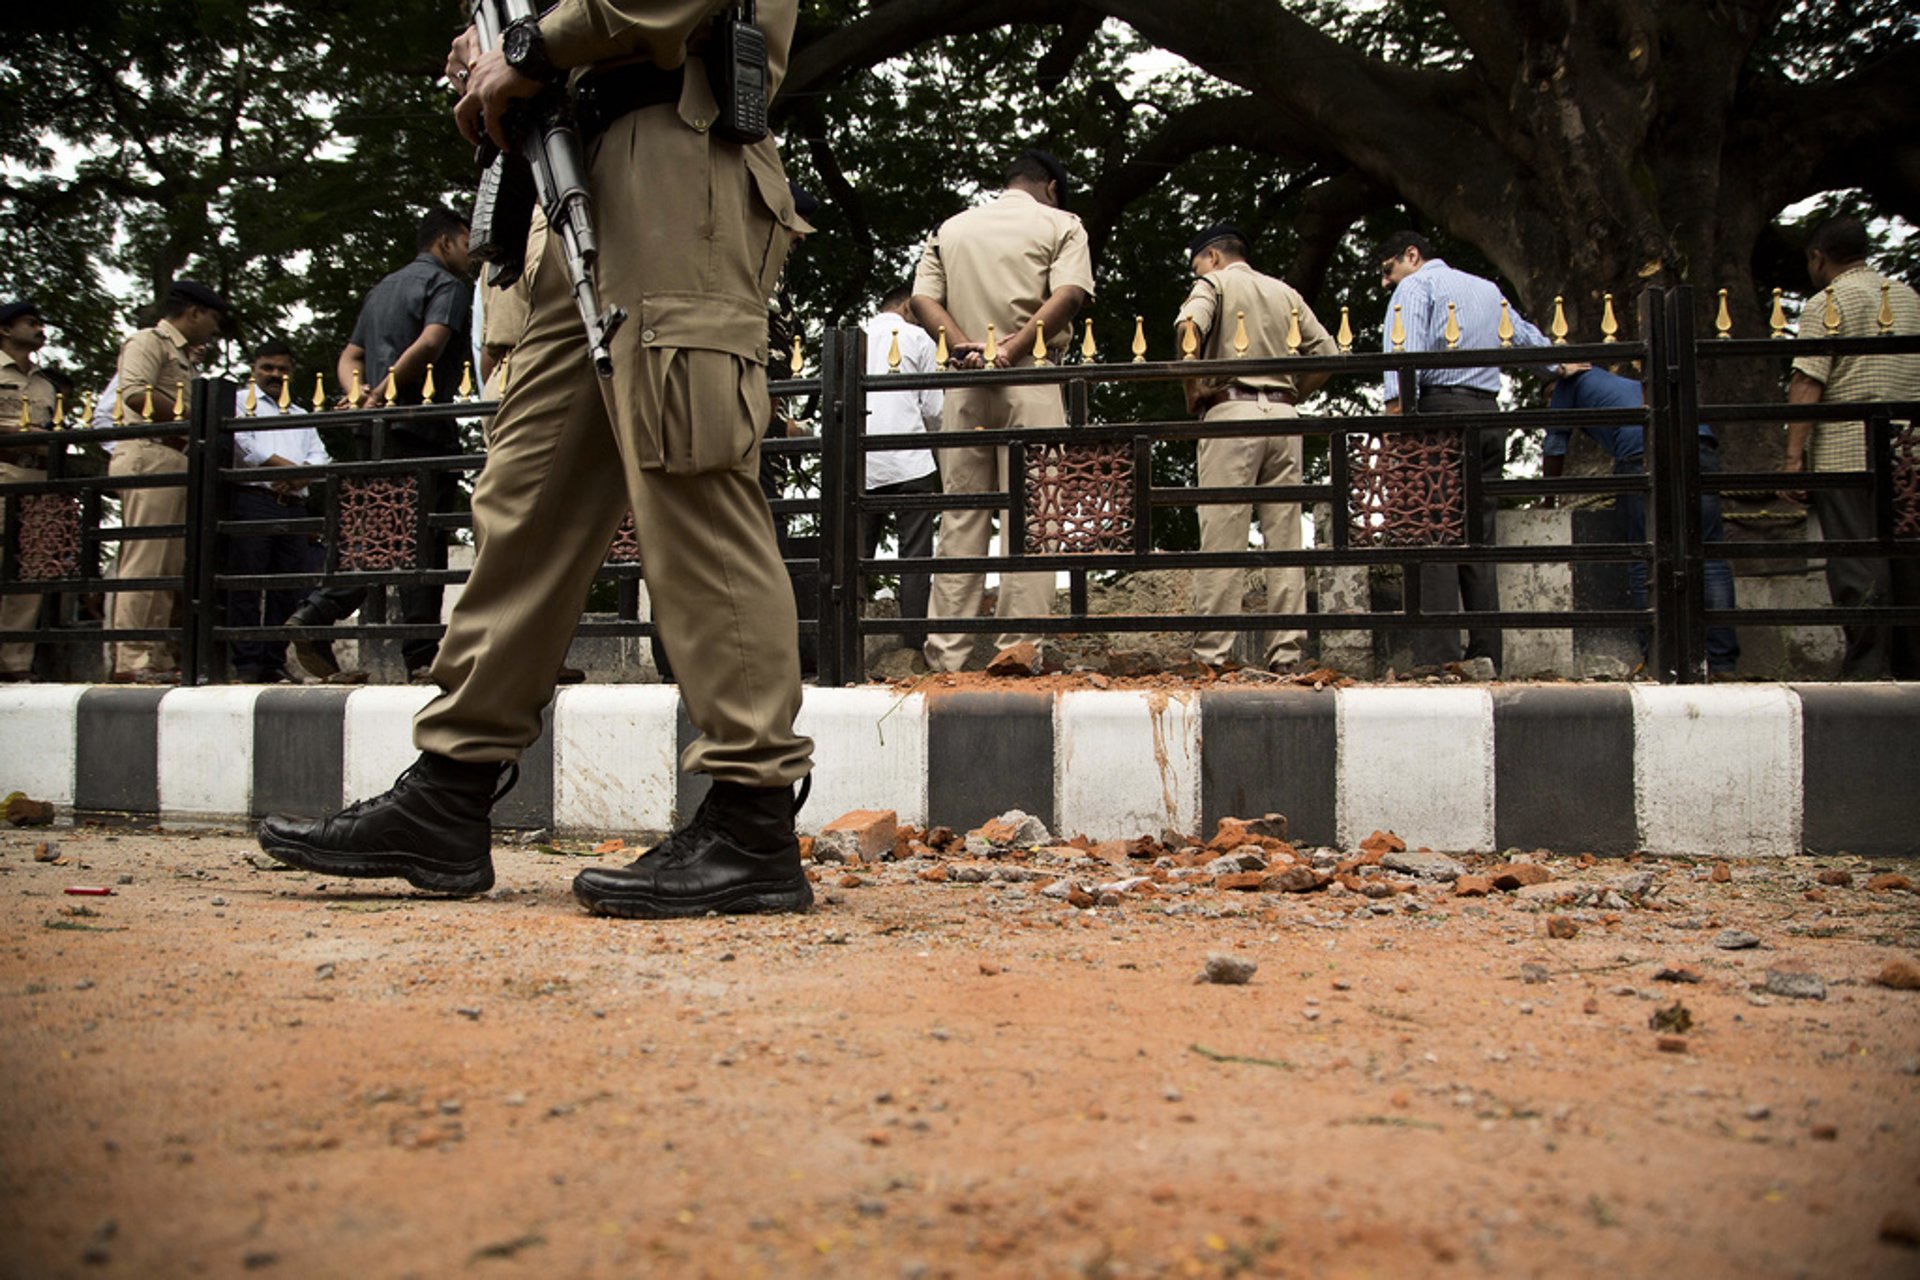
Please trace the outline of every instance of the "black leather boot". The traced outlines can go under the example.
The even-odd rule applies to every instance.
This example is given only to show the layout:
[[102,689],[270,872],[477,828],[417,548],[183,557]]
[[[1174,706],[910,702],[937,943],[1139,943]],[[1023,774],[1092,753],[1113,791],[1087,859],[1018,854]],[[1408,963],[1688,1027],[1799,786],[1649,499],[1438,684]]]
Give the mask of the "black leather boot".
[[517,765],[460,762],[434,753],[422,753],[418,761],[401,774],[389,791],[321,819],[265,818],[257,834],[262,849],[283,863],[326,875],[353,878],[401,878],[420,889],[462,895],[483,893],[494,884],[489,810],[519,778]]
[[[291,643],[291,649],[298,665],[315,677],[323,680],[339,673],[340,668],[333,652],[332,642],[323,640],[298,640]],[[309,602],[303,602],[288,617],[283,625],[293,627],[330,626],[336,619],[325,617]]]
[[574,897],[592,913],[627,918],[664,918],[766,912],[801,912],[812,904],[812,891],[801,864],[793,820],[805,799],[811,780],[802,780],[798,794],[786,786],[758,788],[717,780],[688,824],[625,868],[588,868],[573,881]]

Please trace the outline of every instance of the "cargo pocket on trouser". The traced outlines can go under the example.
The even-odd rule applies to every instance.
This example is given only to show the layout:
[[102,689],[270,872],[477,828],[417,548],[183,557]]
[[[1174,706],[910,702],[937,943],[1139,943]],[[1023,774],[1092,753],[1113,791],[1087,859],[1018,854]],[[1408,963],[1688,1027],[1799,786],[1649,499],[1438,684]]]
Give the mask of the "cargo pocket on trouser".
[[764,305],[725,295],[661,292],[644,297],[638,313],[616,334],[611,402],[616,428],[637,454],[642,468],[687,474],[733,469],[751,474],[757,464],[760,430],[772,412],[765,379],[767,317]]

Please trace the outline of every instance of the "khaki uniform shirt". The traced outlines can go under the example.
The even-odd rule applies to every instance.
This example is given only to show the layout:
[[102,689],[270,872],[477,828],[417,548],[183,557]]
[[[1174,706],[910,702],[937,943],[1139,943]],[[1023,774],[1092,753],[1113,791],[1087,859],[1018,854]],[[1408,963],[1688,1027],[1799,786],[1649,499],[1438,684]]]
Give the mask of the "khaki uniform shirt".
[[[156,390],[170,402],[183,395],[182,388],[191,382],[195,375],[187,338],[168,320],[162,319],[153,328],[141,330],[128,339],[121,349],[117,369],[120,396],[129,419],[155,417],[148,393]],[[181,402],[172,414],[158,419],[184,418],[188,407]]]
[[[927,242],[914,279],[913,294],[940,301],[973,342],[985,342],[987,325],[994,325],[1000,342],[1030,321],[1050,295],[1066,286],[1079,286],[1091,299],[1094,290],[1088,239],[1079,217],[1044,204],[1023,191],[1008,189],[994,201],[948,218]],[[1061,332],[1045,334],[1050,349],[1063,349],[1072,338],[1065,325]],[[1031,350],[1013,353],[1018,364],[1031,363]]]
[[[1196,280],[1176,319],[1193,323],[1199,332],[1198,356],[1205,359],[1264,359],[1288,355],[1287,338],[1295,313],[1299,316],[1300,339],[1296,354],[1325,355],[1336,353],[1339,347],[1298,292],[1280,279],[1260,273],[1244,262],[1236,262]],[[1203,402],[1231,385],[1280,390],[1297,399],[1299,391],[1291,375],[1275,374],[1231,378],[1211,377],[1192,380],[1196,401]],[[1244,354],[1236,350],[1237,334],[1243,316],[1247,345]]]
[[[1805,356],[1796,359],[1792,369],[1824,385],[1823,403],[1920,399],[1920,354],[1899,355]],[[1878,337],[1883,277],[1863,263],[1837,276],[1831,285],[1840,320],[1837,338]],[[1822,422],[1814,424],[1809,449],[1808,468],[1815,472],[1865,470],[1867,463],[1864,422]],[[1887,295],[1893,314],[1893,334],[1920,335],[1920,295],[1904,283],[1893,280]],[[1825,337],[1826,292],[1814,293],[1803,310],[1796,336],[1812,338]]]
[[[630,317],[612,338],[613,378],[601,388],[617,430],[636,442],[641,467],[679,473],[753,468],[760,429],[773,413],[765,382],[768,357],[766,299],[773,294],[799,221],[774,138],[736,147],[707,137],[718,111],[699,50],[712,15],[726,7],[725,0],[563,0],[540,20],[543,37],[556,66],[575,69],[648,59],[665,68],[688,66],[676,110],[644,109],[620,119],[589,150],[595,219],[602,248],[596,272],[604,304],[625,307]],[[768,40],[769,97],[782,79],[797,18],[797,0],[760,0],[757,25]],[[614,164],[598,163],[601,152],[613,145],[631,149]],[[702,239],[690,248],[688,228]]]
[[31,429],[44,429],[51,424],[57,395],[53,383],[40,371],[17,363],[11,355],[0,351],[0,434],[21,430],[21,405],[26,404]]
[[481,344],[488,351],[510,351],[527,331],[534,284],[547,243],[548,225],[542,211],[536,208],[530,221],[522,273],[513,284],[504,288],[487,287],[484,291]]

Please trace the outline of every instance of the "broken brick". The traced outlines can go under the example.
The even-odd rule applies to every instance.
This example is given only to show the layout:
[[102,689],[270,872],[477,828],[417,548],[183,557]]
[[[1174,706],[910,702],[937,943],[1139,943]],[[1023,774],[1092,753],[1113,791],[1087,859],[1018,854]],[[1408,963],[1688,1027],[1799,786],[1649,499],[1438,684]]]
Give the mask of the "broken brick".
[[840,816],[823,827],[816,838],[815,856],[818,861],[855,863],[875,860],[892,851],[897,830],[897,813],[893,810],[854,810]]

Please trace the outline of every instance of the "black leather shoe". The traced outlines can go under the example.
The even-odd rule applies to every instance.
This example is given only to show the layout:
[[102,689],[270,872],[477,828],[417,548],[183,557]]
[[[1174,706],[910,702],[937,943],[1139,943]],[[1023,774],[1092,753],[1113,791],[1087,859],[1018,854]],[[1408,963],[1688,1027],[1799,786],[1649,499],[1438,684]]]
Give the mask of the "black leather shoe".
[[458,895],[482,894],[494,884],[489,810],[518,781],[517,765],[461,762],[424,752],[416,763],[401,774],[389,791],[319,820],[270,817],[262,821],[257,838],[263,850],[280,861],[305,870],[347,878],[401,878],[420,889]]
[[813,895],[801,863],[793,818],[805,800],[811,781],[803,779],[798,796],[786,786],[756,788],[717,780],[689,823],[625,868],[588,868],[573,881],[574,897],[593,914],[630,918],[668,918],[723,914],[802,912],[811,906]]
[[[297,664],[314,677],[323,680],[338,673],[341,669],[334,655],[331,642],[322,640],[297,640],[291,643],[291,650]],[[328,626],[335,620],[322,617],[308,604],[301,604],[289,615],[284,625],[292,627]]]

